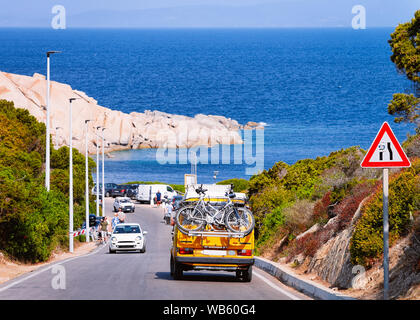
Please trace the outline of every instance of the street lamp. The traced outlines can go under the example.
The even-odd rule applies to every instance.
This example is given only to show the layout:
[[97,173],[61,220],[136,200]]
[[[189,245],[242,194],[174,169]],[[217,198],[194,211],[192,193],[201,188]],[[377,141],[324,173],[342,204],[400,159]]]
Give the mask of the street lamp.
[[85,203],[86,219],[85,223],[86,227],[86,242],[89,242],[89,232],[90,228],[89,223],[89,195],[88,168],[88,123],[92,120],[85,120]]
[[[97,153],[96,160],[97,164],[96,181],[96,192],[97,196],[96,205],[96,215],[99,216],[99,151],[98,144],[99,146],[98,139],[96,139],[96,149]],[[96,129],[97,130],[98,130],[103,127],[101,126],[97,126]],[[96,137],[98,138],[98,136],[96,133]],[[104,187],[103,185],[102,187]]]
[[105,177],[104,164],[104,137],[103,132],[106,128],[103,127],[102,130],[102,168],[102,214],[105,215],[105,182],[104,175]]
[[60,53],[60,51],[49,51],[45,54],[47,54],[47,95],[46,99],[47,103],[46,118],[46,161],[45,182],[45,186],[48,192],[49,190],[50,192],[50,56],[55,53]]
[[73,159],[72,155],[73,151],[72,144],[73,137],[72,136],[72,102],[78,98],[70,98],[69,101],[69,107],[70,105],[69,112],[69,144],[70,152],[69,157],[70,161],[69,168],[69,250],[72,254],[74,250],[73,227]]

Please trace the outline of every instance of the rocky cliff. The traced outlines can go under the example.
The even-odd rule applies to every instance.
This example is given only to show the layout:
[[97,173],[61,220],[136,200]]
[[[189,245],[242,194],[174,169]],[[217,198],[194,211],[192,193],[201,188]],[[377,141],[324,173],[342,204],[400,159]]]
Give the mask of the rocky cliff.
[[[194,117],[190,117],[165,113],[157,111],[133,112],[128,114],[98,105],[96,100],[88,96],[83,92],[72,89],[69,85],[51,81],[50,98],[51,131],[52,141],[56,147],[69,144],[69,98],[78,98],[72,102],[73,116],[73,146],[83,153],[85,149],[85,120],[91,120],[88,124],[88,145],[89,153],[96,153],[97,132],[96,127],[101,126],[107,128],[103,132],[106,143],[106,152],[127,149],[152,148],[166,147],[171,148],[188,148],[203,145],[211,146],[218,144],[239,144],[244,143],[238,130],[243,128],[237,121],[221,116],[205,115],[199,114]],[[0,72],[0,99],[13,101],[16,107],[26,109],[41,122],[46,122],[46,97],[47,83],[45,76],[35,73],[32,77],[8,73]]]

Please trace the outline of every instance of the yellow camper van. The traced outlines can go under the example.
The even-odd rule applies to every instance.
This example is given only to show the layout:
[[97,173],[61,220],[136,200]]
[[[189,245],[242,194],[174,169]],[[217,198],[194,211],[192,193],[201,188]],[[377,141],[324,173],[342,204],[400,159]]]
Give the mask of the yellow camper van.
[[[225,230],[215,230],[207,226],[202,230],[198,231],[185,232],[181,232],[175,223],[173,233],[172,245],[170,249],[170,270],[171,274],[174,279],[181,279],[183,275],[183,271],[192,270],[228,271],[235,272],[238,280],[248,282],[252,280],[252,267],[254,263],[254,230],[247,234]],[[206,200],[214,203],[226,201],[227,200],[220,197],[210,197]],[[186,196],[185,202],[192,202],[197,201],[197,198]],[[236,199],[238,206],[245,206],[245,200]]]

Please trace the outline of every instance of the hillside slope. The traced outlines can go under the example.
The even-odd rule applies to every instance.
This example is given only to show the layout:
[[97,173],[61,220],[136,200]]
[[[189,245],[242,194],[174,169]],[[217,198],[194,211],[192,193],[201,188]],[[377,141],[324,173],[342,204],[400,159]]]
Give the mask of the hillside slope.
[[[359,148],[353,147],[348,149],[335,152],[326,157],[302,160],[290,166],[280,162],[268,170],[250,178],[248,192],[251,205],[257,221],[257,243],[259,255],[294,267],[298,271],[318,279],[340,289],[351,289],[352,294],[364,298],[372,298],[379,297],[382,278],[378,276],[382,259],[382,195],[381,170],[363,169],[359,166],[365,152]],[[420,182],[420,159],[416,157],[419,151],[415,147],[420,139],[420,134],[410,137],[403,145],[411,159],[413,167],[401,170],[391,170],[390,187],[391,291],[392,298],[401,298],[411,294],[420,283]],[[366,271],[366,277],[356,276],[358,270]],[[365,288],[357,292],[356,288]]]

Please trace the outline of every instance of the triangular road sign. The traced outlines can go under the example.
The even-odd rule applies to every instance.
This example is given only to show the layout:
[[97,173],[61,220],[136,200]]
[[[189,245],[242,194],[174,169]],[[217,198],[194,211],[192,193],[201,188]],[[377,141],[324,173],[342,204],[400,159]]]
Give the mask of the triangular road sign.
[[366,168],[393,168],[410,167],[411,163],[406,155],[387,122],[384,122],[376,137],[365,156],[361,164],[361,167]]

